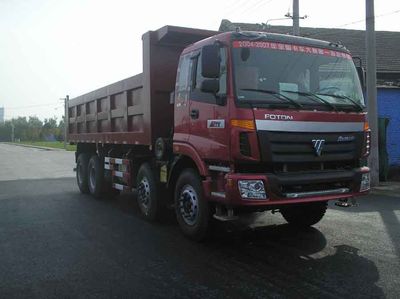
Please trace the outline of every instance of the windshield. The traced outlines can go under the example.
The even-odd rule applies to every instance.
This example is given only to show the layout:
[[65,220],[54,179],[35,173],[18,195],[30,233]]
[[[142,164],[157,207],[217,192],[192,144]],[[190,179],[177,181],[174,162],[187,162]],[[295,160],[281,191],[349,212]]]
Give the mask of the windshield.
[[[269,42],[233,41],[233,59],[234,65],[236,93],[239,101],[244,102],[250,102],[255,105],[260,104],[277,104],[284,105],[282,97],[289,98],[299,104],[304,108],[314,109],[323,106],[335,109],[354,109],[358,110],[365,106],[360,82],[354,64],[350,55],[343,52],[311,47]],[[295,108],[299,106],[290,105]]]

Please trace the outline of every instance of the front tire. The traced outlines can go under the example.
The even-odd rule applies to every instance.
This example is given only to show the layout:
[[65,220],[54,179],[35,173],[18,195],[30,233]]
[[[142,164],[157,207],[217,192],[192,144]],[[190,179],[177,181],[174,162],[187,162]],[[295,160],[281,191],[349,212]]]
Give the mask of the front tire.
[[175,209],[177,220],[184,235],[197,241],[203,240],[207,235],[210,219],[209,206],[207,201],[205,200],[201,183],[201,180],[197,172],[192,169],[184,169],[180,175],[177,181],[175,189]]
[[77,184],[79,188],[81,193],[86,194],[90,193],[89,192],[88,179],[88,169],[89,157],[90,157],[88,153],[80,153],[77,160],[76,170],[76,174]]
[[288,206],[280,209],[280,211],[285,220],[291,225],[302,228],[305,228],[313,225],[317,223],[322,219],[325,214],[327,207],[327,202],[314,202],[292,206]]
[[104,179],[104,171],[99,158],[97,155],[93,155],[90,159],[88,165],[88,185],[90,193],[96,198],[100,198],[102,194],[103,185]]
[[150,163],[143,163],[140,168],[137,175],[137,184],[136,182],[137,190],[137,201],[140,209],[142,213],[146,220],[153,221],[157,220],[159,218],[160,210],[161,210],[159,196],[159,190],[158,186],[156,182],[155,176],[149,164]]

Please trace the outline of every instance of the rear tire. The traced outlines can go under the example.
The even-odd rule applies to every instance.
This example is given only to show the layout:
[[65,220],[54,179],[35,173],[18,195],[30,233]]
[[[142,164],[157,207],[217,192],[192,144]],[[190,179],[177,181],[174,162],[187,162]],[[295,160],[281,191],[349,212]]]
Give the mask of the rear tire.
[[177,181],[175,189],[175,209],[177,220],[184,235],[196,241],[200,241],[206,238],[208,231],[210,220],[210,215],[208,202],[205,200],[200,177],[196,171],[192,169],[184,169],[180,175]]
[[88,177],[88,169],[89,157],[90,157],[88,153],[82,153],[78,156],[76,168],[76,173],[77,183],[81,193],[85,194],[89,194]]
[[96,198],[100,198],[102,194],[102,191],[104,179],[104,171],[99,158],[97,155],[93,155],[90,159],[88,165],[88,185],[90,193]]
[[137,189],[137,201],[142,214],[146,220],[153,221],[157,220],[160,215],[161,206],[159,198],[159,188],[156,182],[155,176],[151,168],[149,163],[143,163],[140,167],[137,176],[137,181],[136,185]]
[[322,219],[325,214],[327,207],[327,202],[314,202],[292,206],[288,206],[280,209],[280,211],[285,220],[291,225],[302,228],[305,228],[313,225],[317,223]]

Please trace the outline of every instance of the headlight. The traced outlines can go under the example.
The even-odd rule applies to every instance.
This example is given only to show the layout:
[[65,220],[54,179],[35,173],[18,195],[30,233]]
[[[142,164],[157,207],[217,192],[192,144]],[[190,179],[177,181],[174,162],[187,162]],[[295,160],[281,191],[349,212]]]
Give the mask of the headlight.
[[361,178],[360,191],[361,192],[362,192],[366,191],[370,189],[370,173],[363,173]]
[[238,180],[238,185],[241,197],[244,199],[266,199],[267,197],[265,190],[263,181],[261,180]]

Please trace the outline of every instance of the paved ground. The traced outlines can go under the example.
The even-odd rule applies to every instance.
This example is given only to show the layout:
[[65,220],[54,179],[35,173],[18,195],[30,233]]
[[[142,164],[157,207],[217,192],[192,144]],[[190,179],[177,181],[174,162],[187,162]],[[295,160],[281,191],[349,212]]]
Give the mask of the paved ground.
[[[70,177],[51,179],[52,173],[43,171],[39,180],[33,169],[26,170],[23,166],[26,159],[31,160],[30,168],[41,164],[46,159],[48,171],[60,167],[56,162],[60,157],[53,154],[25,148],[25,152],[0,145],[0,215],[0,298],[90,297],[97,298],[122,297],[153,298],[263,298],[267,297],[288,298],[314,297],[339,298],[348,297],[397,298],[400,291],[400,199],[386,196],[369,196],[360,201],[360,207],[349,209],[330,208],[322,222],[310,229],[300,232],[292,229],[283,222],[279,214],[258,214],[251,220],[253,230],[242,224],[231,226],[218,226],[209,242],[198,244],[183,238],[170,212],[160,224],[150,224],[141,219],[132,194],[126,194],[114,200],[107,199],[99,200],[78,193],[74,178]],[[29,174],[35,179],[4,180],[4,165],[13,165],[13,161],[21,165],[18,171],[14,170],[16,179]],[[66,166],[64,175],[68,174],[73,165],[73,160]],[[71,160],[70,153],[61,152],[66,162]]]
[[74,166],[74,152],[69,152],[57,150],[44,150],[37,148],[11,145],[11,144],[0,143],[0,181],[9,180],[32,179],[53,178],[70,177],[74,176],[73,168]]

